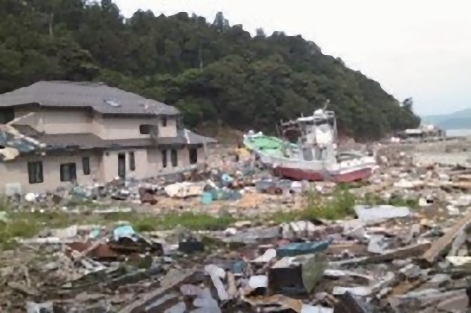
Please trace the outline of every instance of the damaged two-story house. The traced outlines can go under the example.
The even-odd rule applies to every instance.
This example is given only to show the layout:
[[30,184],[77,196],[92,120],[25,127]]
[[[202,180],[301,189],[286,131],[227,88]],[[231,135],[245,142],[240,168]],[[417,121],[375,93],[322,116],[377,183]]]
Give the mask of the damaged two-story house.
[[52,81],[41,81],[30,86],[0,95],[0,193],[18,193],[51,191],[64,184],[75,182],[82,184],[113,181],[116,177],[142,179],[169,172],[179,171],[206,162],[205,144],[214,143],[214,139],[198,135],[182,127],[180,112],[174,107],[131,93],[99,83]]

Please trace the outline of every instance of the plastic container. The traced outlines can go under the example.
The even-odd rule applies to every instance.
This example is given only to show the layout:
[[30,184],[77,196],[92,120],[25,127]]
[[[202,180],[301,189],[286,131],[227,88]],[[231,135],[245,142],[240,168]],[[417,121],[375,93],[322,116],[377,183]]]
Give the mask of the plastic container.
[[203,192],[201,196],[201,202],[202,204],[207,205],[211,204],[213,200],[213,196],[212,193],[208,192]]

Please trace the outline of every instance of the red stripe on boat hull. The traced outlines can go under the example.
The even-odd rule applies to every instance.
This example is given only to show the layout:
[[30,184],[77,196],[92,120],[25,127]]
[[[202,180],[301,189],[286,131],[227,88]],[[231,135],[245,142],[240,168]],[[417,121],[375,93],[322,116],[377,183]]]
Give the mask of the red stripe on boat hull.
[[330,177],[326,177],[320,172],[301,170],[303,169],[287,168],[281,167],[277,167],[273,169],[275,175],[281,177],[294,180],[321,181],[329,180],[337,183],[359,181],[367,178],[371,176],[372,172],[372,168],[365,168],[357,170],[343,174],[331,174]]

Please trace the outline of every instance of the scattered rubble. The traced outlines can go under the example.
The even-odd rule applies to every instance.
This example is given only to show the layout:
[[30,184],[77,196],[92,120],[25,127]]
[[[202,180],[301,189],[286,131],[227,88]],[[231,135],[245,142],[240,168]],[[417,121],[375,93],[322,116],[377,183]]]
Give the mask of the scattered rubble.
[[308,313],[413,312],[465,312],[469,307],[471,268],[471,241],[467,231],[471,226],[470,197],[467,193],[471,186],[471,167],[466,163],[452,165],[418,161],[404,144],[376,148],[381,166],[367,182],[349,184],[294,182],[276,179],[257,167],[252,158],[227,163],[228,157],[213,163],[211,168],[197,169],[144,182],[118,180],[107,185],[73,186],[48,194],[9,195],[0,214],[0,235],[4,250],[0,254],[0,312],[50,313],[55,312],[178,313],[195,312],[216,313],[285,312]]

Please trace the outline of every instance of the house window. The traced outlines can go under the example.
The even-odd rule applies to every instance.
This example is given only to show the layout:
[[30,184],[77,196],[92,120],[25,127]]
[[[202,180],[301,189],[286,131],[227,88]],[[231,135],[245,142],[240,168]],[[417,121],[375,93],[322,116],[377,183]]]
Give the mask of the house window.
[[198,157],[197,148],[190,148],[189,151],[189,160],[190,164],[196,164],[198,161]]
[[124,179],[126,175],[126,165],[125,160],[126,158],[124,153],[120,153],[119,155],[118,153],[118,175],[119,177]]
[[167,167],[167,150],[163,150],[161,151],[162,155],[162,167],[165,168]]
[[171,151],[171,162],[173,167],[177,167],[178,165],[178,157],[177,150],[173,149]]
[[140,134],[150,134],[151,125],[148,125],[144,124],[139,126]]
[[135,171],[136,167],[135,160],[135,154],[134,152],[130,152],[129,155],[129,167],[131,171]]
[[90,175],[90,158],[88,157],[83,157],[82,160],[82,166],[83,174],[86,175]]
[[161,119],[161,123],[163,127],[166,127],[167,125],[167,117],[162,117]]
[[29,183],[32,184],[38,184],[43,182],[44,181],[43,176],[43,166],[41,161],[36,161],[38,162],[28,162],[27,165],[29,179]]
[[76,179],[76,167],[75,163],[67,163],[65,164],[61,164],[60,167],[60,179],[62,182],[75,181]]

